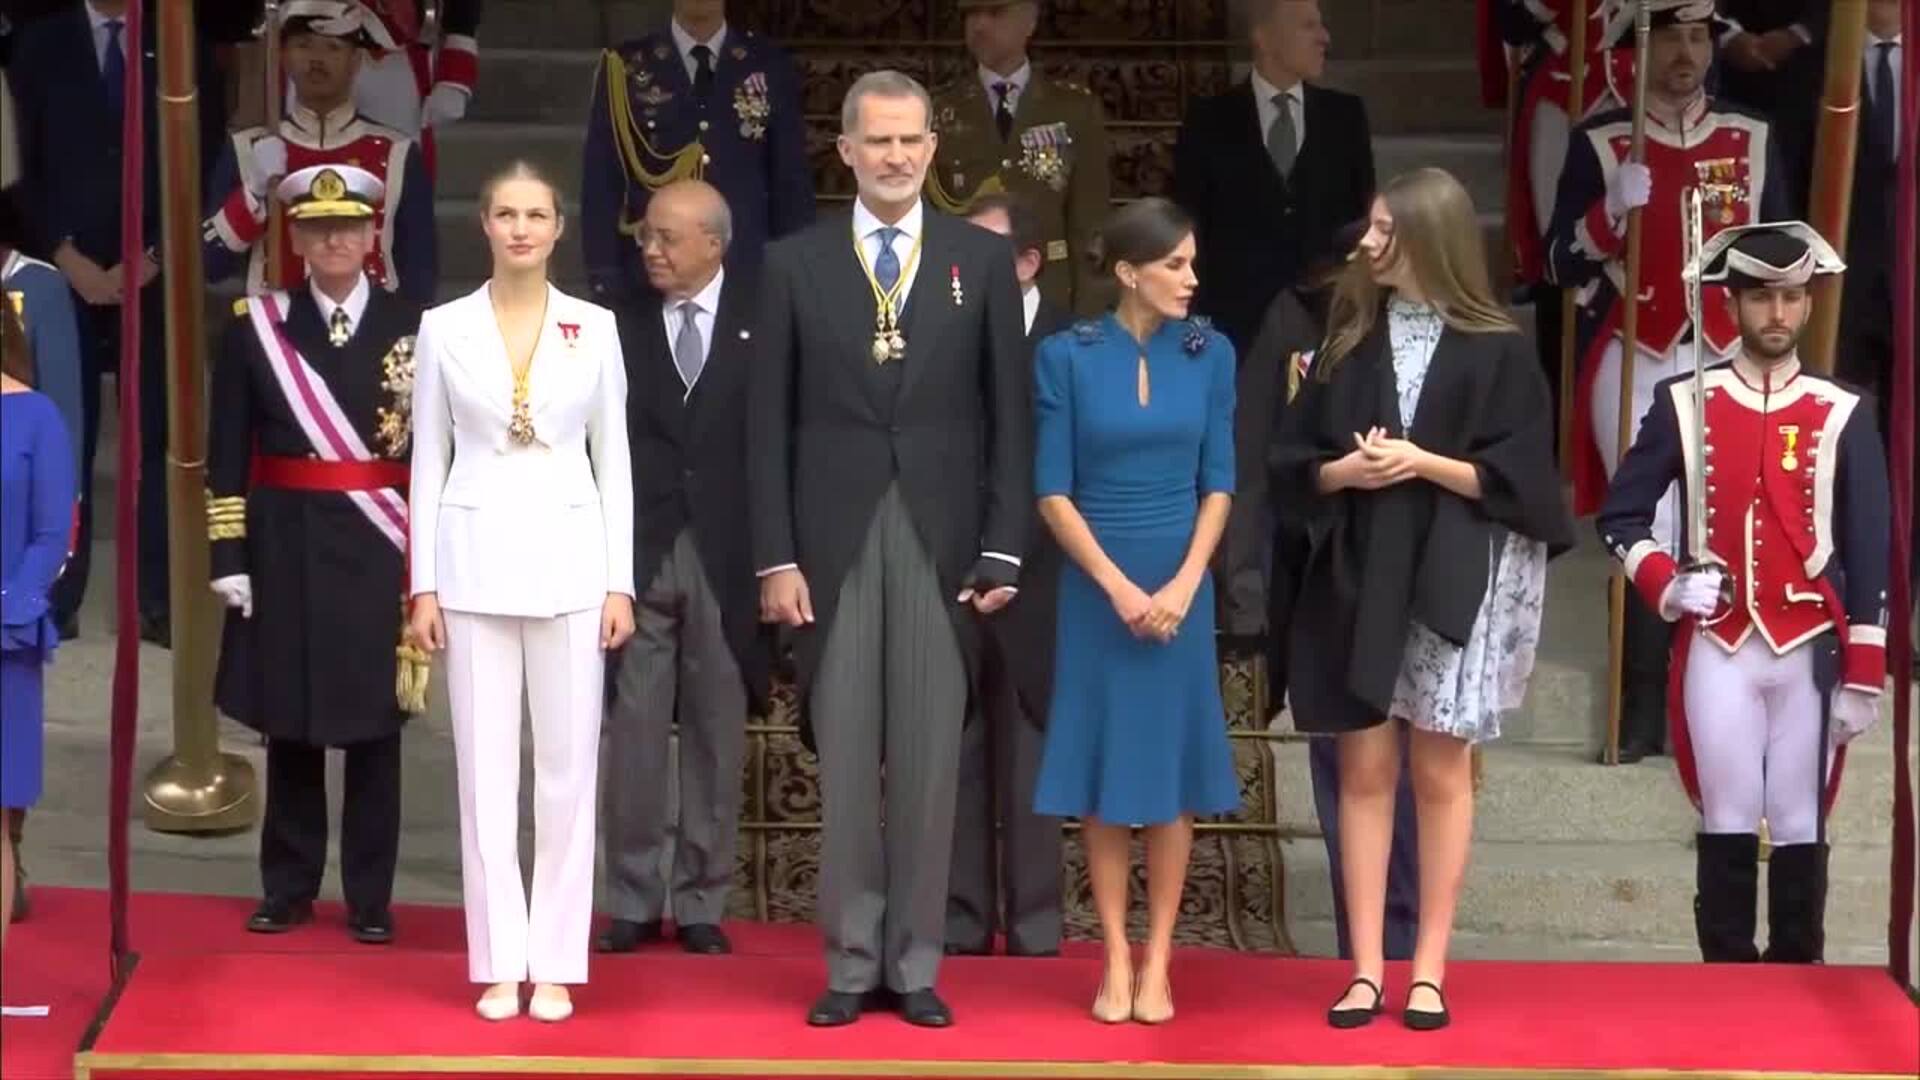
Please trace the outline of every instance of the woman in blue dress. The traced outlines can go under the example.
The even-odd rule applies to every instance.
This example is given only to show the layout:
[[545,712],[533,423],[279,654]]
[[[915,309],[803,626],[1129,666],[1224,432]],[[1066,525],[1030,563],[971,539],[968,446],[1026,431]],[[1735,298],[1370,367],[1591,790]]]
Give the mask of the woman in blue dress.
[[[11,304],[0,303],[0,807],[9,811],[31,807],[42,790],[43,669],[60,640],[47,596],[68,555],[75,495],[74,461],[67,431],[52,400],[31,389],[33,365],[24,328]],[[9,831],[0,827],[0,940],[4,939],[14,897],[15,865]]]
[[[1145,199],[1115,211],[1103,230],[1106,257],[1122,293],[1116,310],[1044,340],[1036,365],[1036,491],[1040,515],[1069,557],[1059,588],[1056,662],[1047,735],[1034,803],[1040,814],[1078,817],[1106,950],[1106,974],[1091,1011],[1100,1022],[1164,1023],[1174,1015],[1168,965],[1196,815],[1228,812],[1241,801],[1218,683],[1209,561],[1225,527],[1234,483],[1232,428],[1236,362],[1230,342],[1188,313],[1196,283],[1191,219],[1165,199]],[[1150,932],[1137,979],[1126,931],[1131,828],[1146,829]]]

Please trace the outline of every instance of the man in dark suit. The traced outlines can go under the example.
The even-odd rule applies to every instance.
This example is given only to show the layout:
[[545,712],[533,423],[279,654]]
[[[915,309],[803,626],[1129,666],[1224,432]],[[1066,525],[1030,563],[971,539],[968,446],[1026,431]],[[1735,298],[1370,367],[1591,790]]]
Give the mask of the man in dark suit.
[[823,823],[818,915],[826,942],[830,986],[807,1015],[816,1027],[852,1023],[869,1002],[890,997],[910,1024],[944,1027],[953,1017],[933,988],[941,958],[960,738],[966,712],[976,614],[991,614],[1009,602],[1033,519],[1029,360],[1023,347],[1020,300],[1005,240],[926,208],[920,195],[936,143],[926,89],[898,71],[878,71],[856,81],[843,105],[838,151],[858,182],[854,208],[770,246],[763,283],[758,368],[749,392],[749,463],[754,559],[761,581],[762,618],[794,627],[796,665],[820,759]]
[[816,209],[799,77],[789,56],[773,41],[727,24],[724,0],[675,0],[669,26],[606,52],[595,82],[584,150],[581,193],[582,243],[594,300],[605,305],[620,297],[651,292],[626,239],[641,225],[651,193],[672,180],[696,177],[710,182],[724,194],[735,219],[735,237],[728,264],[749,272],[757,269],[767,242],[811,223]]
[[[962,736],[946,922],[946,949],[949,954],[989,954],[996,930],[1005,931],[1007,955],[1049,956],[1058,954],[1062,933],[1062,845],[1059,819],[1033,813],[1033,801],[1051,687],[1056,603],[1063,553],[1037,519],[1030,527],[1029,548],[1018,579],[1020,594],[1004,611],[985,622],[976,715]],[[1044,298],[1040,283],[1048,240],[1039,215],[1023,197],[996,193],[976,200],[967,220],[1011,240],[1026,334],[1025,355],[1031,357],[1041,341],[1071,324],[1071,313]]]
[[[121,231],[121,167],[127,49],[124,0],[72,0],[59,9],[16,28],[7,77],[14,95],[23,186],[33,230],[76,294],[82,346],[84,423],[81,530],[71,561],[53,591],[53,605],[64,636],[72,636],[89,574],[93,516],[92,463],[99,436],[99,378],[118,367],[123,286]],[[138,591],[141,637],[161,644],[170,640],[165,460],[167,444],[163,290],[160,278],[158,132],[154,19],[148,18],[142,36],[146,171],[143,192],[146,248],[139,269],[141,316],[141,475],[119,480],[141,484]],[[201,88],[202,175],[225,126],[217,108],[222,95]]]
[[1845,254],[1847,270],[1842,300],[1841,330],[1835,353],[1835,374],[1872,394],[1880,404],[1880,431],[1889,431],[1893,353],[1893,302],[1897,198],[1897,173],[1900,148],[1915,139],[1910,118],[1901,115],[1900,84],[1903,56],[1899,0],[1869,0],[1858,149],[1854,165],[1851,211]]
[[1192,104],[1180,129],[1174,153],[1173,196],[1196,220],[1198,290],[1194,310],[1210,316],[1245,357],[1267,307],[1279,289],[1297,282],[1308,263],[1331,248],[1335,231],[1368,212],[1374,192],[1374,167],[1366,112],[1360,98],[1310,83],[1321,76],[1330,39],[1317,0],[1252,0],[1248,14],[1254,60],[1250,80]]
[[[633,301],[622,310],[620,330],[628,371],[628,404],[637,518],[635,635],[615,663],[613,704],[606,727],[605,852],[612,923],[598,941],[600,952],[625,952],[660,937],[669,900],[681,947],[695,954],[727,953],[731,947],[720,926],[732,873],[749,700],[764,701],[769,667],[759,636],[757,593],[743,521],[747,512],[745,411],[757,300],[750,279],[722,267],[732,232],[732,215],[717,188],[690,179],[663,187],[650,201],[639,239],[651,284],[661,299]],[[678,721],[678,815],[669,803],[669,738]],[[676,815],[678,826],[670,876],[662,864]]]

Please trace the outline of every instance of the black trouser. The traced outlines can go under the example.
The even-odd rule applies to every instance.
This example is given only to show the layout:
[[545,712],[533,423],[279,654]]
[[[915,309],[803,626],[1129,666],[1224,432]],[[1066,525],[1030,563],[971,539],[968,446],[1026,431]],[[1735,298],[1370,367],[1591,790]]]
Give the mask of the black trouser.
[[1626,603],[1624,631],[1620,742],[1622,746],[1637,747],[1647,753],[1663,753],[1668,727],[1668,688],[1673,628],[1630,585],[1625,591]]
[[[168,429],[163,282],[158,277],[141,292],[141,364],[139,393],[141,414],[139,490],[138,603],[141,615],[165,619],[169,610],[169,588],[166,471]],[[104,375],[119,370],[121,307],[89,305],[74,295],[80,341],[83,415],[80,520],[76,546],[62,574],[53,585],[50,598],[56,618],[63,622],[78,614],[89,578],[95,513],[94,464],[99,440]],[[116,473],[116,483],[127,482]]]
[[[1393,828],[1388,869],[1383,931],[1383,955],[1390,960],[1411,959],[1417,941],[1419,913],[1418,830],[1416,801],[1412,789],[1407,736],[1402,732],[1401,767],[1395,793]],[[1338,955],[1343,959],[1352,958],[1342,871],[1340,839],[1338,737],[1316,737],[1309,740],[1309,764],[1314,799],[1328,857]]]
[[1534,310],[1537,356],[1549,388],[1554,428],[1556,433],[1555,446],[1556,459],[1564,438],[1559,425],[1568,418],[1560,416],[1560,400],[1563,368],[1562,363],[1562,339],[1564,322],[1563,291],[1543,281],[1530,286]]
[[[328,832],[325,747],[294,741],[270,739],[267,754],[268,791],[261,835],[260,864],[265,897],[287,902],[310,901],[318,895],[326,864]],[[401,736],[397,734],[346,746],[341,835],[341,878],[349,911],[379,911],[390,903],[397,856],[400,818]]]

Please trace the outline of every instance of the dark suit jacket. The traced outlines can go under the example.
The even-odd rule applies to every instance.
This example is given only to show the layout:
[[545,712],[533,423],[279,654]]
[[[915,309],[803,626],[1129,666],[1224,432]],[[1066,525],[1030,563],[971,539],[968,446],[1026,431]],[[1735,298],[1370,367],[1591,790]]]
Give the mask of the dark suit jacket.
[[[15,99],[22,180],[36,241],[49,253],[69,238],[80,252],[106,268],[120,263],[122,135],[104,85],[86,7],[80,0],[72,0],[60,10],[17,27],[6,77]],[[145,112],[144,235],[148,248],[159,244],[159,127],[155,97],[158,61],[154,35],[157,21],[150,12],[144,23],[142,55]],[[221,108],[224,97],[208,79],[212,64],[200,64],[200,151],[198,167],[203,178],[226,129]]]
[[[1029,544],[1018,579],[1019,591],[1013,602],[985,621],[996,641],[1026,718],[1043,726],[1050,702],[1059,582],[1065,555],[1038,515],[1034,504]],[[1024,342],[1030,365],[1044,339],[1071,326],[1072,312],[1043,299]]]
[[636,525],[635,588],[646,590],[682,531],[691,528],[707,578],[720,607],[724,630],[756,710],[763,710],[768,689],[769,661],[758,621],[757,589],[743,522],[747,515],[746,400],[748,377],[757,355],[751,325],[757,313],[757,290],[749,277],[729,273],[723,283],[706,363],[689,394],[675,365],[658,301],[637,300],[621,306],[618,327],[628,374],[628,411]]
[[1250,82],[1242,81],[1223,93],[1193,102],[1180,129],[1174,157],[1174,197],[1196,220],[1198,290],[1194,310],[1211,317],[1245,357],[1268,305],[1280,289],[1298,283],[1308,265],[1329,251],[1339,229],[1369,212],[1376,181],[1365,104],[1356,96],[1307,84],[1304,95],[1305,137],[1290,177],[1282,179],[1268,155]]
[[[896,483],[948,596],[973,583],[990,587],[1014,582],[1017,568],[982,552],[1022,555],[1032,524],[1031,362],[1022,340],[1022,309],[1005,238],[927,208],[924,245],[903,321],[908,355],[884,366],[870,357],[876,305],[855,251],[849,211],[841,211],[769,247],[762,279],[761,344],[749,390],[749,485],[755,570],[796,563],[808,579],[816,622],[794,637],[796,669],[803,690],[812,678],[843,581],[864,544],[877,504]],[[976,653],[971,620],[954,604],[955,624],[971,669]]]

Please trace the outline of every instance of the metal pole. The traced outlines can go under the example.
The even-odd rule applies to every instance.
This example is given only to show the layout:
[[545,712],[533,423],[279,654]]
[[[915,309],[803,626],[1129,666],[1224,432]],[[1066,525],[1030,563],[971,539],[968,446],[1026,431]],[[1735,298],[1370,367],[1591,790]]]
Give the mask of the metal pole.
[[[1559,458],[1564,482],[1571,484],[1574,475],[1573,414],[1576,399],[1575,384],[1577,378],[1576,349],[1576,290],[1570,287],[1561,290],[1559,413]],[[1598,0],[1580,0],[1580,10],[1569,22],[1568,47],[1569,86],[1567,117],[1570,132],[1584,119],[1589,23],[1588,10]]]
[[[1860,91],[1864,57],[1868,0],[1833,0],[1829,25],[1821,117],[1818,126],[1810,201],[1810,223],[1835,249],[1845,256],[1857,144]],[[1844,274],[1817,277],[1813,290],[1814,302],[1809,329],[1800,345],[1800,356],[1816,373],[1831,374],[1834,369],[1834,357],[1844,285]],[[1907,118],[1907,130],[1911,138],[1911,118]]]
[[146,776],[144,818],[148,828],[164,832],[223,831],[251,826],[258,806],[253,768],[246,759],[219,750],[217,717],[212,704],[219,617],[209,590],[209,558],[204,496],[206,438],[203,313],[205,304],[199,227],[201,200],[193,0],[159,0],[157,29],[159,64],[158,106],[166,323],[167,406],[169,423],[168,494],[171,558],[174,751]]
[[[1630,446],[1633,427],[1633,372],[1637,350],[1644,214],[1638,206],[1628,211],[1624,273],[1623,318],[1620,332],[1622,345],[1618,389],[1618,420],[1615,435],[1616,461],[1623,459]],[[1626,578],[1623,565],[1615,565],[1610,580],[1610,605],[1606,764],[1617,765],[1623,701]],[[1638,0],[1635,23],[1635,79],[1630,161],[1644,164],[1648,74],[1647,63],[1651,16],[1645,0]],[[1595,438],[1605,437],[1596,431]]]
[[[271,136],[279,136],[284,110],[285,75],[281,47],[279,0],[265,0],[263,7],[262,39],[265,43],[264,129]],[[274,192],[275,184],[269,183],[263,197],[266,201],[265,220],[266,230],[262,241],[265,245],[263,288],[280,289],[283,279],[285,258],[282,211]]]

